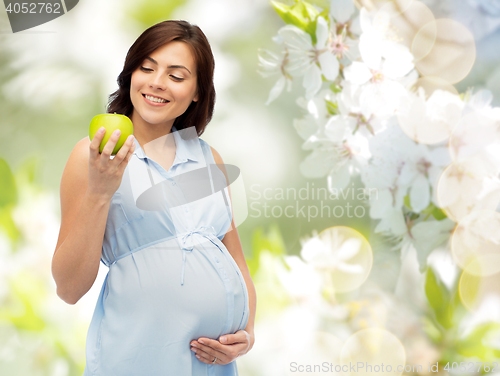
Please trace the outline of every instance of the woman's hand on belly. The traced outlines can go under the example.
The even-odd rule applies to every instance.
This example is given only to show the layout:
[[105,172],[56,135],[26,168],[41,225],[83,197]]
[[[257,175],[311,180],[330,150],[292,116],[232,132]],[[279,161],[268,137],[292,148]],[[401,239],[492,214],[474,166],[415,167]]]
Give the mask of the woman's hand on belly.
[[217,359],[215,363],[224,365],[233,361],[238,357],[247,353],[252,348],[254,340],[254,335],[244,330],[240,330],[233,334],[229,334],[221,336],[218,341],[216,340],[204,337],[200,337],[197,341],[195,340],[191,341],[191,350],[195,352],[198,359],[203,362],[208,364],[212,364],[216,356]]

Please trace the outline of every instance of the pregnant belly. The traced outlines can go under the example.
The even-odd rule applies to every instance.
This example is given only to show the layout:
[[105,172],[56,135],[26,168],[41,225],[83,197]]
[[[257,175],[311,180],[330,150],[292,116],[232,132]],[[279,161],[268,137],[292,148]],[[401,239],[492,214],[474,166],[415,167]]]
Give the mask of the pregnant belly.
[[[246,326],[248,299],[245,286],[240,274],[234,267],[234,261],[228,260],[225,248],[220,249],[212,243],[199,244],[190,252],[181,250],[175,242],[171,241],[157,244],[133,253],[117,261],[110,269],[104,297],[104,318],[102,324],[102,346],[111,348],[127,342],[131,347],[158,346],[165,348],[175,346],[189,350],[189,342],[200,337],[206,337],[215,339],[224,334],[233,333]],[[181,286],[182,251],[186,253],[184,281]]]

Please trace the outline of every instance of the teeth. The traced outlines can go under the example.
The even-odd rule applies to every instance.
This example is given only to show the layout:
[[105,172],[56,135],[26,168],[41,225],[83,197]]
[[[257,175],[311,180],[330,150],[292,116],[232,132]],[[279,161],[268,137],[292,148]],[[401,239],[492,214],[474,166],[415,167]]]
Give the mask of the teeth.
[[165,103],[169,101],[162,99],[146,95],[145,96],[146,98],[151,101],[161,103]]

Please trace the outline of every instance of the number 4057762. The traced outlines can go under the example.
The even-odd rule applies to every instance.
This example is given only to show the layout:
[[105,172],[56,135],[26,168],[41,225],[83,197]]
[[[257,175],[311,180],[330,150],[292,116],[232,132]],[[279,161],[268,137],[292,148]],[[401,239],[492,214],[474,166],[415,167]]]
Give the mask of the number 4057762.
[[61,13],[61,4],[59,3],[51,4],[53,3],[42,3],[32,2],[24,3],[12,2],[8,3],[6,9],[7,13]]
[[453,362],[450,367],[449,361],[443,369],[449,371],[456,371],[476,373],[484,370],[485,373],[494,373],[499,371],[498,367],[498,363],[494,362],[490,364],[491,363],[485,362],[461,362],[460,365],[456,362]]

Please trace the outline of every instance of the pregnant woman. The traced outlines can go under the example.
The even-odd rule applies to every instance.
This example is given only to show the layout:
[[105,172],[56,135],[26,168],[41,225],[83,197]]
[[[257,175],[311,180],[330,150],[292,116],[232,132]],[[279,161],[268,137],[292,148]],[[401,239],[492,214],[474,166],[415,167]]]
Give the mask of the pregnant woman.
[[134,126],[134,132],[114,157],[110,155],[120,135],[114,132],[100,155],[99,146],[104,136],[103,128],[90,142],[88,136],[79,141],[70,155],[61,180],[61,227],[52,263],[52,271],[59,297],[69,304],[75,304],[94,284],[101,260],[109,269],[101,289],[87,337],[85,376],[238,375],[235,359],[249,351],[254,344],[255,289],[248,270],[232,214],[228,175],[220,155],[200,137],[211,119],[215,100],[213,80],[214,60],[209,43],[200,28],[183,21],[165,21],[151,27],[142,33],[127,53],[123,70],[118,78],[119,89],[110,96],[107,112],[128,115]]

